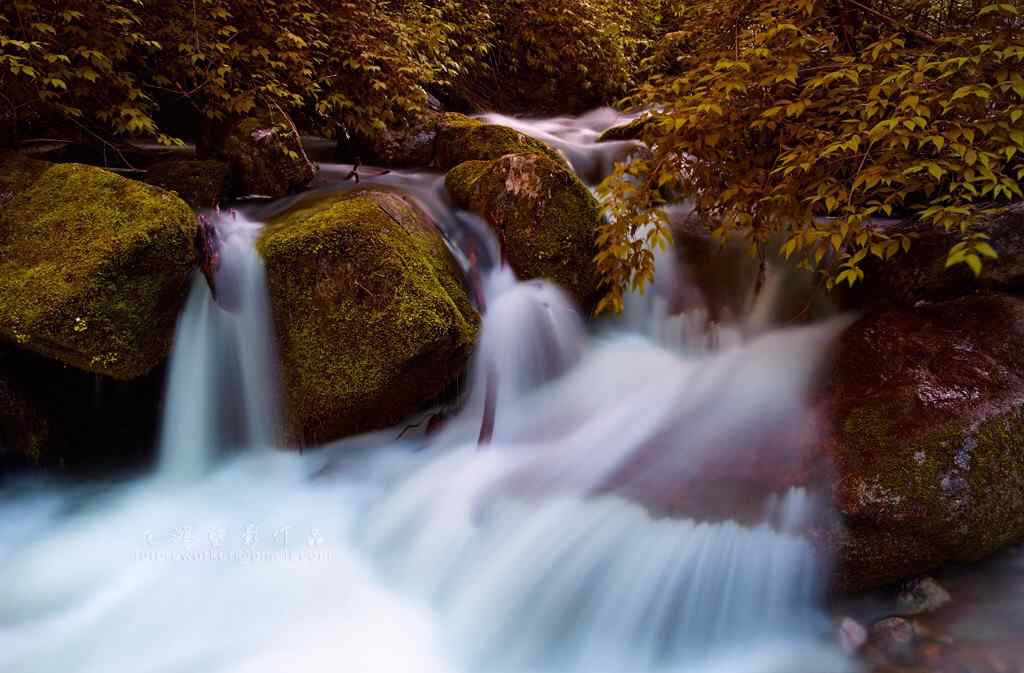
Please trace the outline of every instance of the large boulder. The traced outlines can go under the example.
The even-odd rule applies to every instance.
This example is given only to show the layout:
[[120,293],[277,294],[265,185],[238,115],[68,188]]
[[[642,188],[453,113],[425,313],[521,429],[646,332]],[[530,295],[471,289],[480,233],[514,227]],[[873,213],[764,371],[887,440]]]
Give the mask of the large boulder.
[[842,302],[851,309],[887,305],[912,304],[920,300],[933,301],[953,298],[982,290],[999,291],[1016,291],[1024,288],[1024,203],[1017,203],[1010,206],[1001,214],[978,224],[973,231],[987,234],[991,245],[1000,256],[996,259],[986,259],[981,274],[977,277],[963,263],[947,269],[946,262],[949,251],[961,238],[959,231],[947,232],[916,220],[897,220],[877,222],[871,225],[888,235],[904,234],[914,238],[909,251],[884,264],[873,257],[866,260],[865,279],[851,290],[842,292]]
[[569,169],[541,154],[529,153],[507,155],[491,161],[470,161],[462,163],[447,174],[445,184],[455,203],[484,217],[497,234],[508,262],[520,277],[525,279],[544,278],[554,282],[570,293],[585,310],[592,309],[599,295],[598,278],[594,263],[597,229],[600,223],[600,209],[592,194]]
[[297,130],[290,118],[279,112],[268,112],[236,120],[223,131],[215,131],[214,136],[202,150],[203,155],[224,161],[230,165],[237,193],[244,196],[258,195],[276,198],[285,196],[306,187],[317,174],[318,168],[307,157]]
[[196,219],[188,206],[172,193],[97,168],[73,164],[53,165],[9,154],[0,155],[0,338],[74,367],[120,379],[132,379],[148,372],[166,357],[195,258]]
[[145,182],[176,193],[190,206],[195,209],[215,207],[224,201],[230,190],[230,170],[227,164],[212,160],[201,161],[191,160],[169,160],[154,164],[146,171]]
[[301,204],[270,222],[257,245],[266,261],[271,300],[281,348],[289,416],[289,439],[296,443],[317,443],[393,424],[439,395],[465,370],[480,321],[460,280],[460,271],[438,230],[415,206],[396,193],[363,191]]
[[436,163],[443,170],[448,170],[466,161],[491,160],[510,154],[532,153],[541,155],[558,164],[566,165],[565,160],[558,152],[546,144],[510,127],[486,123],[457,113],[445,113],[439,118],[436,134]]
[[862,590],[919,575],[947,562],[972,562],[1024,537],[1024,301],[1006,296],[979,296],[873,314],[858,321],[843,335],[831,394],[836,431],[827,446],[834,460],[833,497],[839,518],[826,537],[837,558],[839,583],[845,590]]

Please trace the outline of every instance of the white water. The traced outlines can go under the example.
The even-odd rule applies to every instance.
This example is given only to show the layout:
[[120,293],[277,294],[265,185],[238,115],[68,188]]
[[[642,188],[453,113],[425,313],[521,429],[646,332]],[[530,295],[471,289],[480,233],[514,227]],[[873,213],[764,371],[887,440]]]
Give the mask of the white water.
[[204,277],[197,271],[179,323],[170,365],[164,415],[159,441],[160,472],[172,478],[194,478],[204,473],[217,453],[231,447],[267,448],[278,445],[281,434],[276,345],[262,260],[254,249],[254,241],[261,225],[236,212],[210,214],[220,240],[221,265],[216,275],[217,300],[213,296]]
[[[255,447],[232,456],[222,451],[234,443],[272,447],[277,427],[276,375],[261,267],[250,251],[254,221],[228,216],[217,223],[226,244],[217,297],[237,311],[224,312],[198,280],[179,326],[161,444],[161,472],[188,479],[149,478],[94,489],[25,485],[0,501],[0,671],[25,673],[356,671],[360,673],[646,672],[837,673],[851,668],[830,641],[819,605],[822,568],[801,528],[817,511],[805,490],[761,494],[763,511],[753,524],[652,515],[703,479],[750,478],[762,461],[798,461],[810,440],[795,429],[814,421],[807,398],[815,369],[841,325],[772,332],[750,338],[737,326],[726,346],[706,338],[700,316],[673,323],[662,294],[651,295],[652,309],[634,311],[627,326],[589,337],[568,298],[544,283],[517,283],[508,271],[492,267],[481,284],[486,313],[465,410],[435,436],[402,442],[387,431],[302,455]],[[486,270],[499,256],[472,217],[449,213],[446,229],[467,227],[464,240],[453,237],[465,262],[482,251]],[[489,385],[494,393],[494,426],[487,447],[477,446]],[[412,183],[429,210],[444,208],[434,189],[399,174],[384,179]],[[659,315],[662,326],[650,332],[640,315]]]
[[601,133],[611,127],[627,123],[632,120],[632,116],[622,114],[610,108],[602,108],[578,117],[561,117],[545,119],[522,119],[494,113],[482,115],[482,119],[489,123],[507,126],[541,140],[561,152],[585,182],[595,184],[612,172],[615,162],[622,162],[631,154],[643,148],[643,144],[636,141],[609,141],[601,143],[596,142]]

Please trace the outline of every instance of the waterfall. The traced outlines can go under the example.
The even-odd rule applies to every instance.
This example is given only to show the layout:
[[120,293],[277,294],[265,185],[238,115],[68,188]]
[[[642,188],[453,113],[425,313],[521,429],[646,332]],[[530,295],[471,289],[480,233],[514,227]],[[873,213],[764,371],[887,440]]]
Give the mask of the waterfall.
[[[294,203],[293,198],[243,212],[210,214],[220,245],[220,266],[211,286],[197,274],[180,319],[168,376],[157,477],[92,489],[30,484],[0,502],[0,670],[22,673],[195,672],[357,671],[361,673],[794,673],[846,673],[854,668],[829,638],[822,596],[823,564],[804,532],[822,508],[813,492],[758,477],[799,465],[816,440],[808,390],[841,323],[767,332],[726,325],[711,338],[706,313],[679,313],[672,303],[676,272],[666,263],[647,298],[631,298],[627,318],[589,331],[568,296],[543,281],[520,282],[501,262],[497,242],[479,218],[447,208],[435,174],[398,172],[363,177],[365,183],[409,193],[436,219],[474,284],[484,321],[462,410],[434,436],[401,440],[394,429],[300,454],[278,450],[282,411],[275,344],[263,265],[253,246],[263,219]],[[519,129],[555,141],[580,169],[600,172],[620,146],[594,144],[600,126],[612,123],[607,111],[581,119],[516,122]],[[735,493],[733,484],[761,483],[756,493]],[[325,166],[327,177],[346,170]]]
[[208,469],[217,452],[230,447],[256,448],[277,446],[280,433],[280,400],[278,390],[277,354],[263,264],[253,244],[261,225],[238,213],[214,215],[213,225],[221,241],[220,266],[216,273],[217,299],[203,275],[197,272],[178,324],[169,370],[164,413],[159,441],[160,473],[175,478],[196,478]]

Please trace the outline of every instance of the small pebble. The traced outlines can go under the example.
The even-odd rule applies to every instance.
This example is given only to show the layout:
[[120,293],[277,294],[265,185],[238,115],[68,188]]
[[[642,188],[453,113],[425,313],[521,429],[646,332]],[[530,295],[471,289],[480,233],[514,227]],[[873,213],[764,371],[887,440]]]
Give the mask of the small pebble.
[[872,625],[870,635],[872,641],[891,663],[904,665],[913,663],[916,658],[916,652],[917,638],[913,624],[909,621],[901,617],[890,617],[881,620]]
[[908,582],[897,598],[898,605],[902,614],[915,615],[931,612],[950,602],[951,596],[937,581],[930,577],[925,577]]
[[841,649],[848,654],[852,654],[861,649],[866,642],[868,637],[867,630],[857,621],[849,617],[845,617],[839,622],[838,629],[838,641]]

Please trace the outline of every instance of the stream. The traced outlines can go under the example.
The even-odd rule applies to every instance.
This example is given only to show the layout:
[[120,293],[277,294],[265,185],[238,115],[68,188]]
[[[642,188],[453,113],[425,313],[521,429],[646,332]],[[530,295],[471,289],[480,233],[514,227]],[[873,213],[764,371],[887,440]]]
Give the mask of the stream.
[[[223,245],[216,299],[198,272],[179,322],[169,370],[157,468],[151,474],[75,485],[29,476],[0,495],[0,671],[80,673],[274,672],[629,673],[659,671],[714,673],[843,673],[859,666],[838,649],[823,590],[827,568],[802,532],[826,505],[804,488],[751,494],[703,493],[711,475],[750,475],[762,461],[798,456],[815,439],[791,431],[814,421],[808,393],[844,318],[802,327],[770,328],[755,321],[756,307],[732,324],[712,323],[703,309],[672,315],[668,308],[682,276],[671,256],[663,256],[655,289],[630,297],[624,317],[588,326],[563,291],[540,281],[521,282],[502,264],[496,241],[479,217],[449,207],[439,173],[364,169],[359,187],[344,179],[352,167],[324,163],[316,189],[307,194],[208,214]],[[436,221],[464,269],[471,254],[483,275],[476,302],[487,310],[460,411],[436,433],[399,427],[300,453],[279,450],[282,412],[278,366],[263,266],[253,244],[264,222],[296,203],[340,190],[368,187],[398,190],[416,200]],[[622,118],[600,111],[576,120],[500,120],[553,143],[591,184],[628,148],[621,143],[595,144],[597,134]],[[680,492],[693,493],[688,514],[665,516]]]

